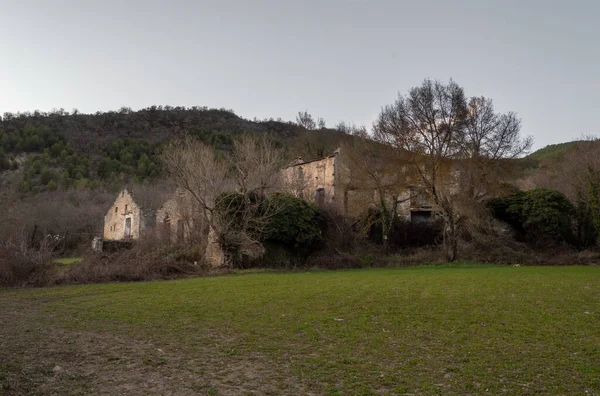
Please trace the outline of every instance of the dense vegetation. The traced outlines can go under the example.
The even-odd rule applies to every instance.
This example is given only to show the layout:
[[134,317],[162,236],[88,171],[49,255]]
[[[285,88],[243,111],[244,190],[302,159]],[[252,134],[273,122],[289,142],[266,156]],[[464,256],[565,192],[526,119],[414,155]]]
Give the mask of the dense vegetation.
[[318,158],[335,149],[340,139],[346,136],[342,132],[323,128],[310,131],[293,123],[272,120],[252,121],[242,119],[229,110],[198,107],[189,108],[165,106],[153,106],[136,112],[126,107],[116,111],[81,114],[75,110],[71,113],[61,110],[45,113],[40,112],[11,114],[6,112],[0,120],[0,172],[11,170],[21,170],[19,185],[22,192],[38,192],[73,187],[92,187],[113,183],[118,186],[127,180],[142,181],[156,178],[162,173],[158,157],[164,142],[185,135],[194,137],[222,151],[231,150],[233,136],[244,134],[267,134],[287,150],[290,156],[302,156],[307,159]]
[[573,228],[576,221],[576,212],[575,208],[565,195],[555,190],[539,189],[535,189],[527,191],[520,191],[509,196],[490,199],[487,204],[495,217],[509,224],[529,242],[539,244],[564,243],[575,243]]

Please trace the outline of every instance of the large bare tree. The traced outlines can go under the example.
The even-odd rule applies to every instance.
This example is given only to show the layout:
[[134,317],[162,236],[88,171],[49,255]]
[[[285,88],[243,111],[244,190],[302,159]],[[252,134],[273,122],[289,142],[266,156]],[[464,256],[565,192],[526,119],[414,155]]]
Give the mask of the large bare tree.
[[[378,220],[381,226],[382,234],[382,240],[384,247],[388,247],[388,241],[393,229],[394,220],[399,214],[400,206],[408,202],[411,196],[407,193],[414,182],[411,172],[410,164],[397,156],[395,151],[391,147],[373,141],[366,132],[366,128],[360,128],[353,134],[355,138],[347,141],[343,148],[344,155],[342,165],[346,179],[344,182],[344,206],[348,213],[348,195],[354,194],[352,201],[354,206],[359,205],[365,208],[376,207],[378,211]],[[365,230],[372,224],[369,220],[365,225]]]
[[375,136],[379,141],[390,144],[397,148],[400,156],[410,159],[421,183],[435,203],[445,223],[444,244],[448,260],[453,261],[457,256],[458,222],[459,218],[455,208],[453,192],[455,184],[455,175],[451,166],[452,160],[459,158],[462,148],[460,143],[464,138],[464,131],[468,113],[463,89],[452,80],[447,84],[426,79],[421,86],[412,88],[406,96],[399,95],[395,103],[384,107],[374,125]]
[[513,111],[503,114],[495,112],[492,100],[484,97],[471,97],[468,106],[468,116],[465,124],[464,137],[461,142],[462,146],[462,165],[461,192],[471,199],[481,201],[493,194],[500,178],[506,175],[512,160],[522,156],[531,149],[534,140],[530,136],[523,138],[521,134],[521,121]]
[[451,79],[447,84],[427,79],[419,86],[412,88],[407,95],[399,95],[395,103],[383,108],[373,127],[376,139],[393,146],[401,157],[409,159],[421,185],[435,205],[444,222],[444,247],[448,261],[457,259],[459,228],[464,217],[459,207],[467,201],[483,197],[489,190],[491,166],[502,160],[519,156],[531,146],[531,138],[520,139],[520,122],[514,114],[499,115],[494,113],[492,102],[484,98],[473,98],[468,104],[463,89]]
[[232,153],[221,153],[199,141],[190,138],[172,143],[164,152],[162,158],[169,173],[179,188],[188,191],[201,209],[204,222],[209,225],[210,231],[223,251],[227,265],[237,266],[246,255],[253,258],[260,256],[265,250],[259,239],[267,230],[269,219],[276,211],[265,199],[265,194],[277,187],[279,169],[281,169],[283,154],[267,137],[243,136],[235,140]]

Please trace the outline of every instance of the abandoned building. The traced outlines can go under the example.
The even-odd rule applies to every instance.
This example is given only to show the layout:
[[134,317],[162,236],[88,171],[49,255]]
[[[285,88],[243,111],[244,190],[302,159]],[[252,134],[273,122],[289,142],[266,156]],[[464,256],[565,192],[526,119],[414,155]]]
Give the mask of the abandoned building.
[[[175,243],[194,241],[201,243],[200,249],[205,251],[206,260],[216,266],[224,264],[224,255],[215,233],[209,226],[205,214],[200,209],[197,202],[188,191],[177,189],[171,196],[151,194],[144,199],[144,194],[134,194],[132,189],[126,188],[121,191],[104,217],[104,241],[129,241],[138,239],[145,233],[150,233],[164,241]],[[328,208],[349,217],[359,216],[367,210],[381,203],[380,190],[360,176],[359,167],[350,155],[344,156],[345,151],[339,149],[322,159],[304,162],[300,157],[281,171],[284,190],[298,197],[314,203],[321,208]],[[400,172],[384,172],[383,178],[393,180],[395,190],[386,190],[385,201],[396,202],[398,215],[414,222],[428,221],[435,211],[422,189],[409,183]],[[102,249],[100,241],[95,241],[96,249]]]
[[155,211],[150,208],[143,208],[141,204],[137,203],[131,190],[127,189],[123,189],[118,195],[112,206],[108,210],[104,217],[104,226],[103,239],[109,241],[138,239],[143,233],[146,230],[152,229],[155,221]]
[[293,163],[282,171],[284,183],[287,190],[297,197],[316,203],[319,207],[328,206],[334,206],[337,204],[336,195],[340,196],[340,192],[335,190],[341,186],[339,166],[339,150],[336,150],[334,153],[322,159],[305,162],[299,157],[295,159]]
[[[332,209],[347,216],[353,217],[361,215],[367,208],[376,206],[379,200],[379,193],[372,185],[357,177],[356,166],[350,158],[345,158],[343,149],[338,149],[333,153],[322,159],[304,162],[301,158],[297,158],[287,167],[282,171],[284,188],[295,196],[314,203],[319,207]],[[395,199],[398,203],[398,216],[417,222],[428,221],[433,212],[433,207],[430,201],[422,189],[407,182],[405,187],[397,189],[394,197],[389,197],[388,200]]]
[[181,189],[177,189],[171,198],[161,205],[156,214],[156,231],[163,240],[175,243],[180,243],[192,238],[194,232],[207,233],[202,220],[203,217],[199,210],[198,205],[189,192]]

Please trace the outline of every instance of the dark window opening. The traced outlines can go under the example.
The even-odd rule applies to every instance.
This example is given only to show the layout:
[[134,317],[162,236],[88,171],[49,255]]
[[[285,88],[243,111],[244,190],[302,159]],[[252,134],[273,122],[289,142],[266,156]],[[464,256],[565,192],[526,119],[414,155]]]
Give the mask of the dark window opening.
[[426,223],[430,221],[431,219],[431,215],[432,215],[431,211],[411,211],[411,222],[414,223]]
[[178,220],[177,223],[177,238],[179,241],[183,241],[184,237],[184,224],[183,220]]
[[325,203],[325,192],[324,188],[320,188],[316,190],[315,197],[315,201],[318,206],[323,206]]
[[131,218],[127,218],[125,221],[125,230],[124,235],[126,238],[132,236],[131,223]]

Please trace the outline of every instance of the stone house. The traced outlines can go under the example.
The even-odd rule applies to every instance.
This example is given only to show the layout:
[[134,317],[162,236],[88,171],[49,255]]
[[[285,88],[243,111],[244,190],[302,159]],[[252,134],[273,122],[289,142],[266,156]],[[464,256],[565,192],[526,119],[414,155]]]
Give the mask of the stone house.
[[[198,204],[188,191],[177,189],[170,198],[154,196],[154,200],[135,195],[131,189],[125,189],[120,192],[115,201],[104,217],[104,240],[113,241],[136,240],[145,232],[154,232],[158,237],[171,243],[181,243],[189,240],[199,242],[207,260],[214,265],[221,265],[224,261],[224,256],[216,237],[214,230],[210,229]],[[346,216],[356,217],[362,214],[370,207],[375,207],[380,200],[376,189],[358,176],[356,170],[359,166],[353,157],[344,150],[338,149],[333,153],[321,159],[305,162],[299,157],[281,171],[282,189],[324,208],[332,209]],[[408,183],[399,183],[407,187],[394,190],[396,195],[388,199],[396,199],[398,203],[398,216],[417,222],[429,220],[435,211],[423,191],[417,186],[412,186]],[[384,172],[384,180],[391,174],[394,180],[401,178],[396,171]]]
[[155,212],[150,208],[144,208],[134,199],[134,195],[132,191],[128,189],[123,189],[118,195],[116,199],[104,216],[104,226],[103,239],[109,241],[135,240],[139,238],[144,232],[153,228],[155,221]]
[[[295,196],[314,203],[319,207],[332,209],[347,216],[354,217],[359,216],[370,207],[374,207],[379,200],[378,191],[371,185],[356,177],[356,170],[357,164],[352,163],[350,156],[344,156],[345,151],[339,149],[322,159],[304,162],[301,158],[296,158],[289,166],[282,170],[282,177],[284,189]],[[398,215],[412,221],[427,221],[431,216],[434,210],[430,201],[422,189],[407,182],[405,187],[397,191]]]
[[319,207],[330,206],[338,206],[339,198],[342,193],[339,189],[342,184],[340,180],[341,173],[339,167],[340,162],[338,149],[334,153],[322,159],[305,162],[299,157],[294,160],[295,161],[282,171],[283,181],[286,190],[290,192],[297,197],[316,203]]
[[[167,240],[173,243],[180,243],[191,239],[195,233],[199,233],[206,234],[205,226],[203,224],[202,215],[197,203],[193,198],[189,192],[182,189],[177,189],[171,198],[162,204],[156,213],[156,232],[160,235],[163,240]],[[203,240],[206,238],[196,238],[196,240]]]

